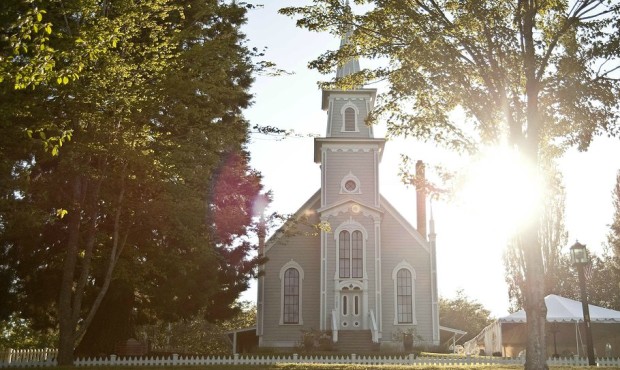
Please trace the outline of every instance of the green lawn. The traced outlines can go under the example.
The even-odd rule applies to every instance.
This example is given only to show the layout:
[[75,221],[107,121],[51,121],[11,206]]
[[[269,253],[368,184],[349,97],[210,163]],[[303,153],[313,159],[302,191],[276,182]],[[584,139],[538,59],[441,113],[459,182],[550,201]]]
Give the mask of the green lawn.
[[[440,366],[382,365],[358,365],[340,364],[336,365],[314,364],[278,364],[274,365],[222,365],[200,366],[179,366],[169,367],[175,370],[266,370],[272,369],[291,370],[359,370],[368,369],[391,370],[417,369],[424,370],[444,370],[448,368]],[[60,370],[75,370],[79,369],[90,370],[161,370],[166,366],[97,366],[95,367],[60,367],[54,368]],[[510,370],[523,369],[523,367],[515,365],[510,366],[488,365],[470,365],[466,366],[450,366],[450,368],[478,370]],[[567,370],[590,369],[589,367],[567,366],[551,366],[550,369],[555,370]],[[618,367],[597,367],[596,369],[606,370],[619,369]]]

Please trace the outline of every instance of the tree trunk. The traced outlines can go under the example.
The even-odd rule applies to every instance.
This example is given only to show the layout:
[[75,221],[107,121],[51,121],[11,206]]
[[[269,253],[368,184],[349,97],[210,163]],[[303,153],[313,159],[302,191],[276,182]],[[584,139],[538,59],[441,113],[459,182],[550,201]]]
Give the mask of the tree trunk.
[[68,232],[67,249],[63,267],[60,290],[58,310],[59,328],[58,365],[63,366],[73,365],[75,326],[73,321],[72,306],[72,299],[77,258],[80,228],[82,190],[82,180],[80,176],[75,176],[72,183],[72,204],[68,214]]
[[[82,302],[86,284],[91,274],[91,265],[96,236],[96,221],[98,217],[97,203],[99,199],[102,183],[101,179],[93,183],[79,176],[74,179],[72,199],[73,205],[69,212],[67,251],[64,263],[60,291],[58,315],[59,319],[59,329],[58,366],[73,366],[74,351],[83,337],[99,307],[108,289],[117,261],[126,241],[128,232],[121,236],[121,217],[124,200],[125,187],[124,176],[128,165],[124,164],[121,173],[120,189],[116,210],[111,250],[103,279],[101,288],[92,304],[84,310]],[[80,251],[79,245],[81,237],[84,243],[81,271],[78,277],[77,268],[77,258]],[[106,161],[99,161],[99,171],[104,172],[106,168]],[[88,221],[83,229],[81,226],[84,220]],[[83,316],[85,310],[87,316]]]
[[545,289],[543,263],[540,247],[538,240],[538,224],[537,219],[531,221],[523,236],[522,241],[527,265],[525,286],[524,303],[526,313],[527,325],[527,340],[525,369],[532,370],[539,370],[548,369],[547,363],[546,334],[545,330],[547,309],[544,300]]
[[[547,309],[544,300],[545,287],[544,282],[544,268],[541,247],[538,236],[541,219],[539,201],[532,202],[532,208],[526,224],[520,232],[520,241],[524,249],[526,268],[525,294],[524,301],[527,323],[527,341],[525,370],[544,370],[548,369],[547,363],[545,326]],[[522,19],[521,34],[524,51],[523,65],[525,74],[525,90],[527,102],[527,115],[526,137],[519,145],[521,154],[534,171],[535,176],[538,176],[540,170],[539,149],[541,124],[538,103],[540,86],[537,74],[536,46],[534,40],[534,33],[538,2],[530,0],[520,0],[519,5]],[[534,177],[531,181],[538,181]]]

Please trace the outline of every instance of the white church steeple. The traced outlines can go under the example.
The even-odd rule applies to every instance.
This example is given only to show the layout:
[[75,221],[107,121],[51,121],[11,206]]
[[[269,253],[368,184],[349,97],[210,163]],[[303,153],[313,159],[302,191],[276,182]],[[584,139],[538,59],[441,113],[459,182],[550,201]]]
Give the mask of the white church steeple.
[[[376,89],[368,89],[360,87],[346,90],[337,89],[323,90],[322,95],[322,108],[327,111],[327,123],[325,138],[315,138],[315,162],[321,163],[322,181],[322,206],[329,206],[345,199],[354,199],[361,204],[365,204],[372,207],[380,207],[380,198],[378,186],[378,166],[382,156],[385,139],[375,139],[372,126],[366,124],[366,119],[373,108],[376,96]],[[343,77],[359,71],[359,61],[355,58],[337,68],[337,77]],[[341,47],[349,43],[350,30],[343,38],[341,42]]]
[[[360,66],[358,58],[352,58],[343,65],[342,65],[337,68],[336,77],[341,78],[346,76],[351,75],[360,71]],[[341,50],[345,45],[349,44],[349,40],[352,34],[352,30],[349,30],[344,36],[341,40],[340,46]]]
[[[366,119],[369,113],[373,109],[377,90],[360,87],[346,90],[323,90],[322,103],[322,109],[327,111],[328,117],[326,137],[374,138],[372,126],[366,125]],[[359,59],[353,58],[337,68],[336,75],[338,79],[360,71]],[[340,44],[341,48],[349,44],[349,39],[352,34],[352,30],[349,30],[343,37]]]

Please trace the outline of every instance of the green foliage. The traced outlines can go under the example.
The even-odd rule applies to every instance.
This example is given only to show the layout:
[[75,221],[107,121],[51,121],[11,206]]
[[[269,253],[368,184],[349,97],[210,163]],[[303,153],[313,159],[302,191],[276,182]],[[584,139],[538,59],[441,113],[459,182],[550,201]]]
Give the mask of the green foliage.
[[41,8],[41,1],[28,0],[23,2],[9,1],[5,2],[0,17],[10,20],[5,29],[4,37],[0,41],[3,50],[0,59],[0,82],[7,80],[11,81],[16,89],[21,89],[41,83],[49,79],[55,66],[55,51],[49,44],[52,31],[52,22],[44,21],[47,11]]
[[307,352],[317,352],[315,351],[325,352],[332,351],[334,344],[332,339],[332,335],[331,331],[324,331],[313,329],[308,330],[302,330],[301,334],[300,345],[300,350]]
[[[555,168],[547,168],[548,181],[547,192],[543,198],[544,202],[544,211],[541,222],[539,237],[544,263],[544,281],[545,295],[554,294],[580,301],[579,285],[576,271],[571,263],[569,251],[563,252],[568,243],[564,222],[564,210],[565,194],[560,173]],[[591,252],[590,272],[588,280],[588,300],[592,304],[612,309],[620,309],[620,287],[616,284],[617,280],[608,278],[615,275],[613,254],[605,250],[601,257]],[[524,290],[526,286],[524,249],[517,239],[513,239],[504,254],[505,278],[508,285],[508,292],[511,305],[510,310],[514,312],[524,308]],[[608,239],[609,247],[613,243],[612,239]],[[613,230],[613,225],[609,228]]]
[[[612,193],[612,203],[614,208],[614,212],[607,239],[607,245],[610,250],[611,258],[613,258],[612,272],[616,279],[611,279],[618,282],[618,289],[617,294],[620,296],[620,170],[619,170],[616,177],[616,181]],[[617,306],[620,310],[620,297]]]
[[[598,306],[616,310],[620,309],[620,290],[616,280],[609,277],[615,274],[613,257],[606,252],[599,256],[594,253],[590,253],[590,262],[586,281],[588,298],[589,303]],[[548,265],[545,275],[545,295],[554,294],[576,300],[581,301],[577,271],[572,265],[569,253],[562,253],[558,251],[557,259],[553,265]],[[509,282],[509,291],[511,295],[511,305],[510,310],[514,312],[523,308],[523,291],[524,281],[521,275],[510,275],[507,269],[507,282]]]
[[[439,316],[441,325],[451,328],[465,331],[468,333],[460,339],[459,343],[463,343],[477,335],[483,329],[492,322],[490,311],[485,308],[482,304],[466,296],[463,290],[458,290],[455,299],[449,299],[440,297],[439,304]],[[446,342],[447,338],[442,338],[442,342]]]
[[15,314],[10,316],[7,320],[0,321],[0,349],[29,349],[54,348],[57,340],[58,333],[53,330],[42,330],[38,331],[33,329],[30,321],[20,318]]
[[[248,241],[255,229],[253,203],[261,190],[260,174],[250,168],[247,149],[249,125],[240,112],[251,103],[249,90],[256,68],[251,59],[257,53],[248,49],[238,27],[245,22],[246,6],[232,2],[150,0],[137,2],[126,0],[45,2],[45,12],[34,13],[35,2],[6,1],[0,11],[0,28],[14,36],[16,20],[28,18],[27,23],[50,22],[51,34],[43,28],[51,58],[43,74],[34,78],[29,68],[39,68],[43,55],[32,54],[31,39],[17,35],[13,41],[0,39],[0,72],[5,78],[0,84],[0,228],[0,295],[4,317],[19,308],[21,317],[31,319],[34,328],[60,328],[61,363],[67,363],[69,355],[86,333],[113,279],[124,282],[134,298],[131,303],[137,322],[188,319],[201,311],[210,322],[229,318],[239,311],[232,303],[248,286],[260,259],[249,256],[256,246]],[[16,79],[35,89],[16,89]],[[20,43],[17,57],[10,43]],[[120,333],[105,332],[113,339]]]
[[171,323],[163,322],[138,327],[137,334],[140,339],[150,343],[151,352],[160,353],[194,354],[214,356],[230,354],[231,348],[230,342],[226,337],[227,332],[236,329],[247,328],[256,325],[256,307],[248,302],[240,302],[237,307],[240,312],[230,319],[214,323],[205,320],[202,314],[189,319]]
[[[617,134],[618,102],[618,47],[617,17],[620,5],[613,2],[584,1],[571,8],[567,1],[545,2],[531,9],[520,3],[519,8],[507,2],[449,0],[440,2],[420,1],[405,4],[399,1],[364,1],[370,5],[363,14],[352,14],[344,2],[324,0],[308,6],[284,8],[280,13],[298,17],[297,25],[313,31],[327,31],[340,36],[349,28],[353,28],[350,47],[324,53],[309,65],[324,73],[331,73],[337,65],[353,57],[376,59],[384,58],[387,62],[327,85],[358,85],[377,80],[386,80],[390,89],[381,99],[377,113],[371,119],[384,114],[387,118],[389,133],[434,141],[459,150],[474,150],[478,142],[499,142],[503,136],[518,144],[527,130],[527,80],[533,78],[531,86],[538,96],[542,137],[558,149],[576,143],[583,149],[587,148],[593,135],[606,131]],[[531,59],[526,47],[523,23],[530,16],[535,17],[535,29]],[[468,116],[465,122],[452,122],[448,113],[458,106],[463,108]]]
[[[587,283],[588,303],[615,310],[620,310],[620,291],[619,280],[615,278],[617,273],[614,262],[614,258],[607,250],[600,256],[592,253],[591,260],[586,285]],[[577,297],[577,281],[575,281],[573,286],[575,290],[574,297]],[[572,268],[571,272],[573,276],[577,275],[576,271]]]

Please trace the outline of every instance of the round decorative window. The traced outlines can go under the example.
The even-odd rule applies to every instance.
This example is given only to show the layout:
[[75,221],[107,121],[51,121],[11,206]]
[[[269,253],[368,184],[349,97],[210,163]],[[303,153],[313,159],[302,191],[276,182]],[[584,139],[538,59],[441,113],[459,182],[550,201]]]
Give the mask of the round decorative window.
[[344,176],[340,183],[340,194],[361,194],[360,187],[360,182],[358,178],[350,172],[345,176]]
[[353,180],[347,180],[344,186],[347,191],[352,192],[356,190],[357,188],[357,183]]

